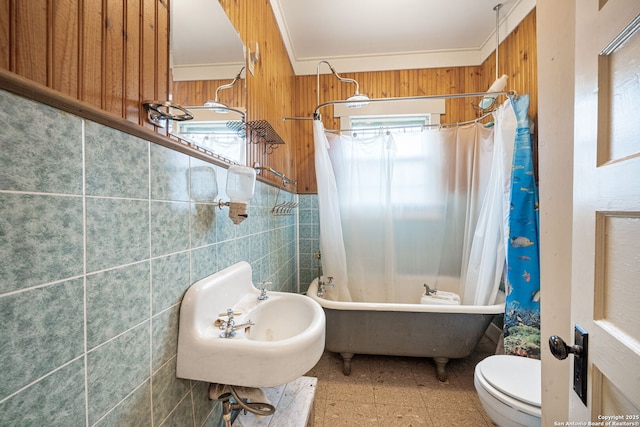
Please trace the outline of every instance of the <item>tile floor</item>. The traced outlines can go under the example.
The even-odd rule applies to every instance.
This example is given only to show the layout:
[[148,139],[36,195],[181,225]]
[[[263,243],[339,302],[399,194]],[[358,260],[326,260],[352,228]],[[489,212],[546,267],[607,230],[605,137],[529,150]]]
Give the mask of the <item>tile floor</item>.
[[318,378],[315,402],[315,427],[424,426],[428,427],[453,426],[494,426],[482,408],[473,384],[474,366],[482,359],[495,353],[495,345],[485,336],[470,356],[464,359],[451,360],[448,365],[448,381],[442,384],[437,378],[435,365],[430,358],[422,358],[356,355],[352,360],[352,372],[350,376],[344,376],[341,369],[342,363],[339,355],[325,352],[316,366],[306,375]]

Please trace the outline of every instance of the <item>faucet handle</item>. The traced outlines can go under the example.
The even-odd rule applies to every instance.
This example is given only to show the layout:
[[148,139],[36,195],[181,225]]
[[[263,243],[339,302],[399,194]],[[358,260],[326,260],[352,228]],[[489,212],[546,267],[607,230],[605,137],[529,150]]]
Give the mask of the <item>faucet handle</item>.
[[333,281],[334,277],[332,276],[328,276],[328,282],[325,283],[325,285],[330,286],[335,286],[335,283]]
[[226,312],[222,313],[219,313],[218,316],[222,317],[226,317],[230,320],[229,321],[233,320],[233,316],[239,316],[243,313],[239,311],[233,311],[232,309],[228,308]]
[[262,282],[257,282],[256,284],[259,290],[265,290],[267,286],[269,286],[273,284],[271,281],[264,281]]
[[268,296],[266,292],[266,287],[272,285],[272,281],[267,281],[263,282],[259,282],[257,283],[258,289],[261,289],[261,293],[259,297],[258,296],[258,300],[262,301],[268,299]]
[[217,315],[223,317],[225,316],[230,318],[231,319],[235,316],[241,315],[243,313],[239,312],[236,312],[231,309],[227,309],[227,311],[225,312],[220,313]]

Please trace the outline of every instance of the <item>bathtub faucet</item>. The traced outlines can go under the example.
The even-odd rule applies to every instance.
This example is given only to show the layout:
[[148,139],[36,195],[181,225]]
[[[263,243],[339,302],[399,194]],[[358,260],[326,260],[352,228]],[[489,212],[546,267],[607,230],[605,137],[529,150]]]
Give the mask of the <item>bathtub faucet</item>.
[[326,282],[321,280],[318,281],[318,285],[317,296],[319,297],[323,297],[325,292],[325,287],[328,286],[334,287],[335,285],[333,281],[333,276],[332,278],[331,276],[327,278],[330,279]]
[[425,295],[433,295],[437,293],[437,289],[430,289],[430,288],[426,283],[424,285],[425,289]]
[[316,252],[314,255],[314,256],[317,260],[317,272],[318,282],[320,283],[322,276],[321,254],[320,252]]

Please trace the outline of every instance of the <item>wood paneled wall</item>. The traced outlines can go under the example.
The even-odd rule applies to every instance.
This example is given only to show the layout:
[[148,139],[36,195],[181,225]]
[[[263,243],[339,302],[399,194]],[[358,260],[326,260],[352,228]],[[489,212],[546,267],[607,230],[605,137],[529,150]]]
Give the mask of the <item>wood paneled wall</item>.
[[144,99],[168,100],[169,82],[169,0],[0,0],[0,67],[120,117],[153,129],[146,121],[146,111],[140,106]]
[[[224,80],[208,80],[186,81],[174,81],[172,84],[172,97],[174,103],[183,106],[202,106],[205,102],[215,99],[215,94],[216,90],[219,86],[229,84],[233,79],[228,79]],[[246,80],[241,80],[235,84],[232,88],[224,89],[219,92],[219,101],[224,104],[230,107],[246,107]]]
[[[157,129],[146,122],[146,113],[140,103],[146,99],[167,100],[169,92],[169,0],[0,0],[0,67],[150,129]],[[295,76],[268,0],[219,0],[248,48],[259,45],[261,59],[255,65],[254,75],[247,73],[246,92],[248,120],[267,120],[286,143],[271,152],[261,143],[249,145],[249,162],[271,167],[298,181],[297,192],[316,193],[312,130],[310,121],[284,121],[282,117],[310,117],[316,106],[316,76]],[[486,90],[495,78],[495,59],[493,55],[479,66],[354,73],[341,74],[359,81],[361,92],[373,97],[388,97],[477,92]],[[509,74],[508,88],[531,95],[530,116],[537,120],[537,74],[535,10],[533,10],[499,47],[499,74]],[[177,103],[196,106],[212,98],[219,81],[208,81],[192,86]],[[321,102],[346,98],[352,88],[329,75],[321,75]],[[447,100],[444,122],[467,120],[476,117],[469,100]],[[321,111],[327,127],[337,128],[330,107]],[[279,185],[279,178],[264,176],[269,181]],[[236,96],[233,90],[220,96]]]
[[[292,115],[295,96],[294,86],[295,80],[294,72],[272,10],[268,0],[219,0],[247,47],[253,52],[256,42],[259,46],[260,60],[254,65],[254,74],[246,73],[248,121],[266,120],[286,143],[271,150],[262,142],[248,145],[249,163],[259,162],[262,166],[268,166],[296,180],[295,149],[297,142],[293,136],[291,123],[283,121],[283,117]],[[278,186],[282,183],[281,179],[267,173],[262,177]],[[296,190],[288,185],[289,190]]]
[[283,116],[293,113],[294,87],[294,73],[282,38],[270,5],[269,0],[254,0],[249,2],[250,8],[246,31],[247,46],[251,49],[255,42],[259,43],[260,59],[255,65],[255,72],[253,76],[249,75],[247,79],[249,120],[267,120],[275,130],[286,143],[276,149],[270,154],[262,142],[249,148],[252,161],[256,161],[265,166],[269,166],[283,173],[287,176],[296,179],[295,151],[296,140],[292,137],[290,124],[283,121]]
[[[356,79],[360,85],[360,92],[375,98],[481,92],[486,91],[495,78],[495,57],[493,54],[479,66],[444,68],[432,68],[377,72],[341,73],[341,76]],[[534,121],[537,119],[537,70],[535,8],[501,44],[499,52],[499,73],[509,75],[507,89],[530,94],[530,114]],[[295,121],[292,136],[296,143],[296,159],[298,186],[298,193],[317,193],[314,164],[312,126],[310,122]],[[296,80],[294,117],[311,117],[316,105],[316,75],[312,76],[298,76]],[[342,83],[331,75],[321,75],[320,84],[320,102],[345,99],[352,94],[353,86]],[[470,104],[471,99],[447,99],[446,104],[446,114],[440,119],[444,123],[448,123],[473,119],[477,116]],[[339,128],[339,121],[333,118],[332,107],[326,107],[321,111],[325,127],[334,129]]]

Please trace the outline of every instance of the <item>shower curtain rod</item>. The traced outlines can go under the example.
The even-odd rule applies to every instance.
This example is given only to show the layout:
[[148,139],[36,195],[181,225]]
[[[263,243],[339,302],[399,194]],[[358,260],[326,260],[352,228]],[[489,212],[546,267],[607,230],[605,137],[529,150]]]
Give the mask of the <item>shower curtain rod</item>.
[[[458,94],[434,95],[415,96],[405,97],[377,98],[373,98],[364,102],[387,102],[404,101],[417,100],[440,99],[465,98],[474,97],[496,97],[501,95],[505,95],[509,97],[517,97],[517,92],[512,90],[511,91],[491,92],[468,93]],[[318,105],[314,111],[313,116],[314,119],[319,119],[319,110],[324,107],[330,105],[351,103],[354,101],[344,100],[334,100]]]
[[493,111],[493,110],[479,117],[472,120],[465,121],[452,123],[418,124],[411,125],[389,126],[383,126],[364,128],[340,129],[324,129],[325,132],[337,133],[346,132],[353,132],[375,130],[386,130],[387,132],[394,129],[429,128],[435,128],[463,126],[468,124],[472,124],[491,116]]

